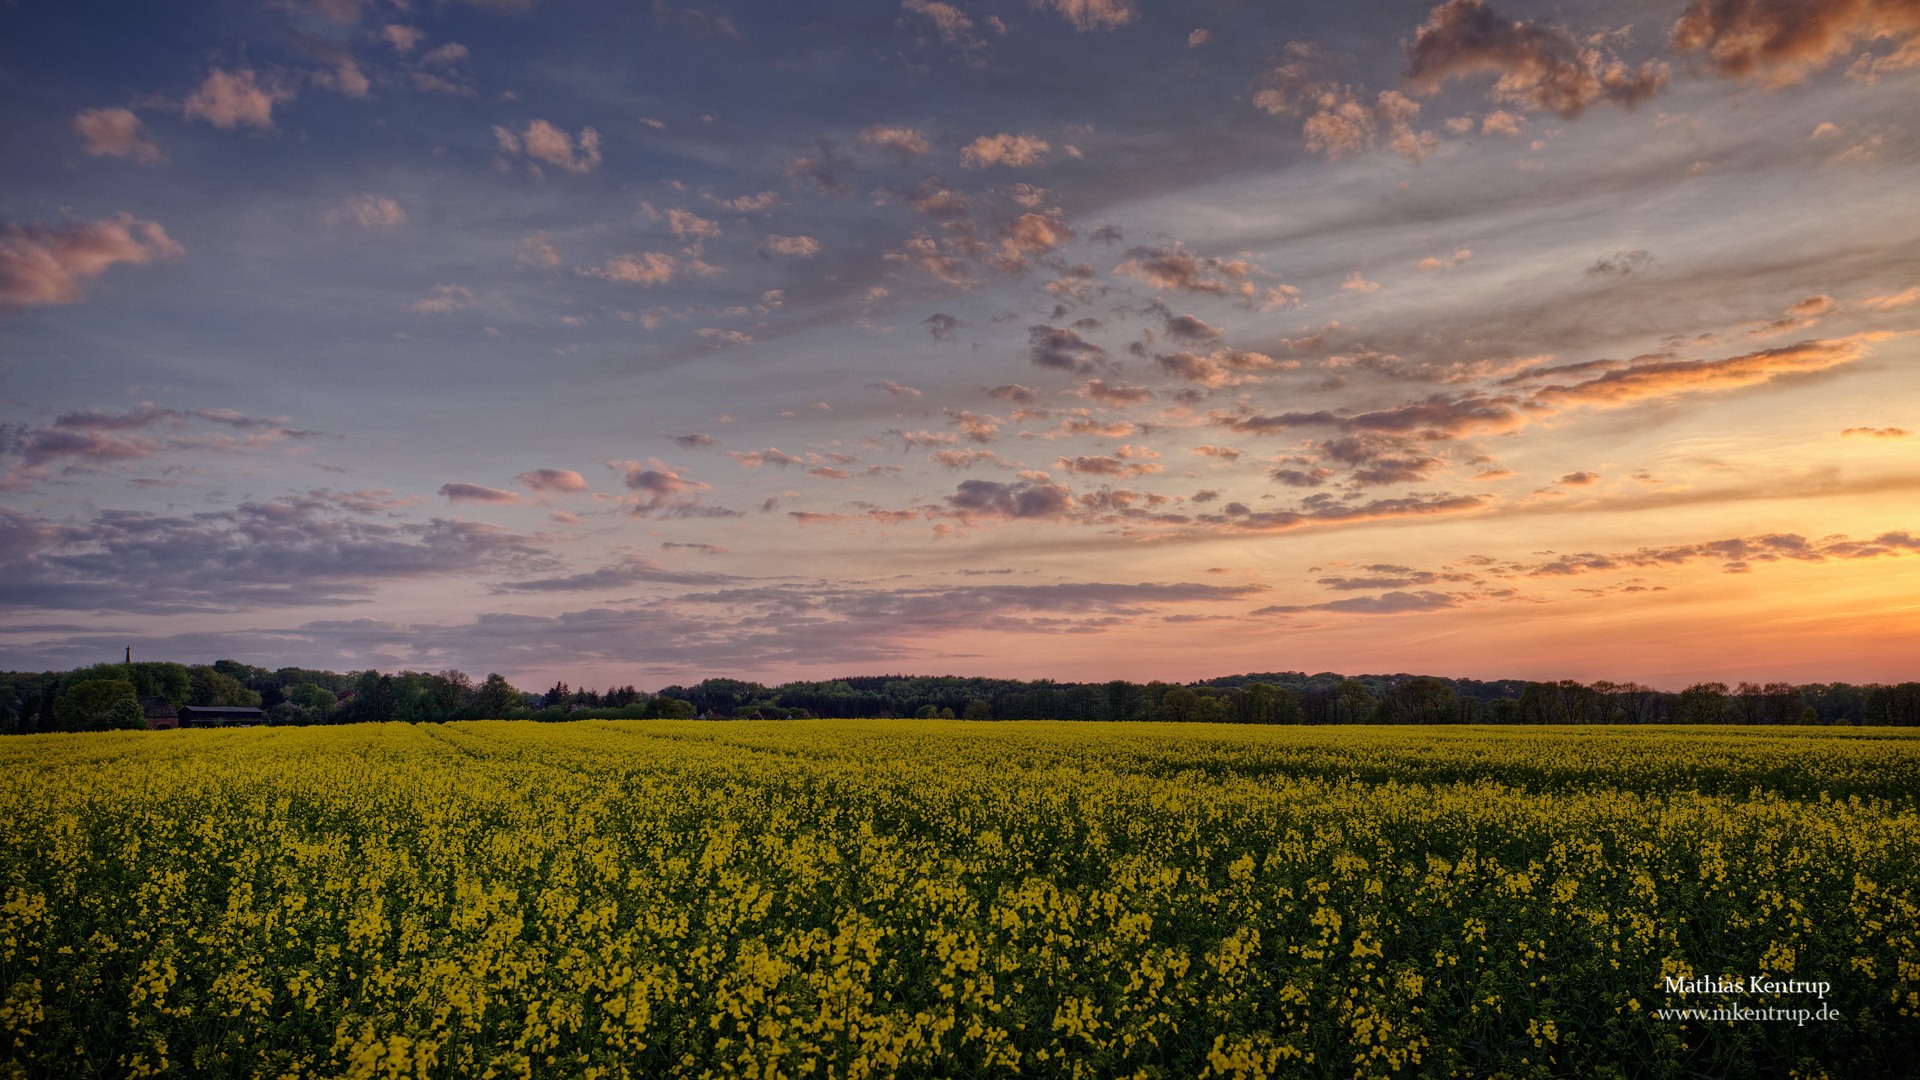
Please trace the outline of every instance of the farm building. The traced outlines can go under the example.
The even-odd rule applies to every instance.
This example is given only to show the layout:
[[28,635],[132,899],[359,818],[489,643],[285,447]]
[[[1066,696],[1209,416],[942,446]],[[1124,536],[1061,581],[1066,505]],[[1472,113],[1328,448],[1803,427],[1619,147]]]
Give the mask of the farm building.
[[145,716],[146,726],[148,730],[175,729],[181,726],[179,713],[167,698],[158,696],[140,698],[139,703]]
[[178,724],[183,727],[255,726],[265,722],[263,710],[255,707],[185,706],[178,710]]

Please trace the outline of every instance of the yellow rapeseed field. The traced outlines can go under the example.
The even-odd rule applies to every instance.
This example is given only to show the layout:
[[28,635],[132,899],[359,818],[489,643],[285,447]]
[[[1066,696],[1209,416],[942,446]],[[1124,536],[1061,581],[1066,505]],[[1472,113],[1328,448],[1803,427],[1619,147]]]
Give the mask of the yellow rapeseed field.
[[[0,741],[0,1017],[9,1076],[516,1077],[1017,1075],[1210,1077],[1911,1075],[1920,1020],[1920,737],[1886,730],[1301,728],[908,721],[475,723],[35,736]],[[1723,1010],[1704,1019],[1657,1014],[1675,1008]]]

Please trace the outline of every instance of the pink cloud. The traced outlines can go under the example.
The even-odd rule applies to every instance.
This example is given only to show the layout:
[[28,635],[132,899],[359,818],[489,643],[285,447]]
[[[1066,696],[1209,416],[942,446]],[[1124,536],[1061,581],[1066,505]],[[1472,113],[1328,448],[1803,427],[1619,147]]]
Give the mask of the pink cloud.
[[599,267],[578,269],[577,273],[610,281],[650,286],[665,284],[674,276],[678,264],[673,256],[660,252],[648,252],[637,255],[612,258]]
[[74,128],[84,139],[87,152],[95,156],[129,157],[144,165],[158,164],[166,159],[161,147],[144,133],[142,122],[132,111],[122,108],[102,108],[83,111],[74,117]]
[[581,474],[573,470],[541,468],[524,472],[515,476],[515,480],[534,493],[573,493],[586,491],[589,485]]
[[1040,163],[1051,148],[1048,142],[1034,135],[1022,134],[1000,134],[979,137],[962,149],[962,163],[968,168],[982,168],[994,166],[1023,167]]
[[929,152],[931,147],[927,139],[917,131],[908,127],[885,125],[873,125],[863,130],[859,136],[859,142],[863,145],[879,147],[911,155],[917,155]]
[[544,162],[576,174],[590,172],[602,163],[601,141],[596,129],[584,126],[575,137],[544,119],[535,119],[521,132],[517,133],[505,127],[495,126],[493,130],[503,160],[523,153],[533,169],[538,170],[532,162]]
[[184,249],[168,237],[161,225],[122,214],[114,218],[91,222],[74,222],[56,226],[0,225],[0,310],[18,310],[34,306],[74,303],[84,298],[82,285],[119,263],[137,265],[184,256]]
[[1051,8],[1064,17],[1079,31],[1112,30],[1130,23],[1138,16],[1132,0],[1032,0],[1034,8]]
[[232,72],[214,69],[184,104],[184,116],[203,119],[224,130],[231,130],[242,125],[265,129],[272,128],[272,109],[275,104],[290,100],[295,96],[293,91],[270,81],[263,85],[251,69]]
[[438,493],[452,502],[475,502],[493,504],[511,504],[525,501],[522,497],[512,492],[468,483],[450,482],[442,485]]

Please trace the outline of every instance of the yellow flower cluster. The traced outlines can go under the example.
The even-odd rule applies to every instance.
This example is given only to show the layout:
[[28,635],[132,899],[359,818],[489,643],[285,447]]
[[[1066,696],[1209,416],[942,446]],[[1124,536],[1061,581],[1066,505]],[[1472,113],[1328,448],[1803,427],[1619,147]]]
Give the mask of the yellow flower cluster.
[[[1131,1076],[1657,1075],[1728,1071],[1898,1075],[1920,1032],[1920,738],[1891,731],[1344,729],[1069,723],[592,721],[561,725],[477,723],[35,736],[0,743],[0,1035],[6,1076],[650,1077]],[[1735,976],[1824,981],[1841,1020],[1806,1025],[1657,1020],[1654,1009],[1729,1003],[1668,990],[1666,979]],[[1819,1006],[1823,1001],[1743,998],[1738,1005]]]

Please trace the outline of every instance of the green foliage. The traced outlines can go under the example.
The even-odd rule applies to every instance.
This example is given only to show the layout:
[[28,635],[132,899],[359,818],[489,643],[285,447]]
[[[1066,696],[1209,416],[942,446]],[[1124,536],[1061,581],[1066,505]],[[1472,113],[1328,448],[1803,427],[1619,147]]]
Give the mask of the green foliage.
[[140,712],[134,685],[126,679],[93,677],[89,677],[68,687],[54,704],[54,715],[60,729],[67,731],[104,730],[117,726],[114,710],[119,702],[129,702],[141,719],[138,726],[144,726],[144,713]]
[[146,727],[145,712],[137,701],[131,698],[121,698],[109,709],[106,720],[106,725],[109,729],[130,730],[140,730]]
[[197,706],[222,707],[258,707],[261,702],[260,694],[249,689],[231,675],[209,666],[195,665],[187,669],[191,687],[187,704]]

